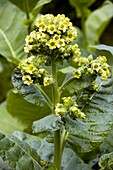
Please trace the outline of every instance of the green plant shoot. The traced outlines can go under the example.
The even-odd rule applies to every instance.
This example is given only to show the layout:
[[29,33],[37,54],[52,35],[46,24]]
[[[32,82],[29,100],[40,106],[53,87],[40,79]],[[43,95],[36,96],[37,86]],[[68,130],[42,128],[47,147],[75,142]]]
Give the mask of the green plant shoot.
[[[26,53],[30,53],[29,57],[21,61],[18,66],[14,72],[13,79],[13,83],[16,88],[19,89],[15,82],[15,74],[19,75],[20,81],[23,81],[22,87],[20,84],[20,88],[25,87],[30,89],[31,86],[36,89],[40,92],[51,111],[49,115],[51,119],[51,123],[55,122],[55,127],[51,128],[54,134],[54,165],[57,170],[61,170],[62,165],[61,164],[63,151],[67,140],[70,135],[70,130],[68,130],[68,125],[70,121],[75,122],[77,121],[84,122],[87,117],[87,113],[84,108],[86,107],[88,101],[90,101],[99,90],[101,87],[102,82],[106,82],[110,75],[110,67],[107,63],[107,60],[105,56],[98,56],[95,60],[91,54],[87,57],[82,57],[78,45],[73,43],[77,36],[77,32],[75,28],[70,21],[70,19],[63,14],[58,14],[56,17],[51,14],[45,14],[47,15],[42,15],[37,18],[34,24],[34,30],[26,37],[25,41],[26,41],[24,49]],[[66,62],[71,65],[73,62],[74,71],[70,72],[65,79],[59,87],[59,77],[57,76],[59,64]],[[41,132],[37,127],[40,120],[33,123],[33,129],[34,133]],[[40,160],[40,164],[42,167],[46,167],[45,161]],[[74,89],[75,87],[74,93],[71,89],[69,93],[68,89],[72,84]],[[50,95],[46,93],[46,88],[50,86]],[[81,86],[77,90],[77,86]],[[46,119],[46,117],[42,119]]]

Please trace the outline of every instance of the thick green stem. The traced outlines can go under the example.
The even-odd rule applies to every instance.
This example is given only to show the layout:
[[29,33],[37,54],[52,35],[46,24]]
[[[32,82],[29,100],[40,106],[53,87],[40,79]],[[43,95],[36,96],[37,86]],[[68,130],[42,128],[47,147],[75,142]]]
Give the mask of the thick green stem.
[[[61,157],[62,153],[60,152],[62,152],[61,145],[61,131],[60,129],[54,132],[54,161],[55,167],[58,169],[56,170],[61,170]],[[52,76],[54,80],[54,83],[52,84],[53,98],[53,115],[54,113],[54,109],[57,103],[60,102],[58,87],[57,76],[56,64],[55,61],[54,62],[52,58],[51,60],[52,72]]]
[[[27,20],[30,20],[29,10],[28,1],[26,0],[24,2],[25,12],[26,10],[26,16]],[[28,27],[28,35],[30,33],[31,29],[31,24],[29,24]]]

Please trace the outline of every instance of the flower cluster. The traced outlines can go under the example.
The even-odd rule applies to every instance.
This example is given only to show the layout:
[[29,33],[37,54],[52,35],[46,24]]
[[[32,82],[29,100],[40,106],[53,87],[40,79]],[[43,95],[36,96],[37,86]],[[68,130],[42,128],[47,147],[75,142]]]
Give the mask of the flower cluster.
[[42,56],[37,59],[38,58],[34,56],[30,56],[32,57],[29,57],[20,62],[18,67],[21,71],[22,77],[22,81],[23,79],[24,84],[30,85],[30,84],[35,82],[45,86],[47,86],[51,84],[53,82],[52,77],[49,76],[47,71],[40,65],[41,62],[41,65],[44,61],[45,62],[44,58],[42,58]]
[[26,42],[24,50],[28,53],[31,52],[34,54],[38,54],[42,55],[42,54],[49,57],[52,53],[52,55],[55,54],[56,60],[63,59],[67,59],[71,58],[75,59],[80,55],[80,51],[77,44],[71,45],[74,39],[75,40],[77,36],[77,32],[75,28],[73,27],[71,22],[70,22],[69,18],[65,17],[65,16],[63,13],[62,15],[58,14],[57,16],[53,16],[52,14],[47,14],[45,15],[41,15],[35,22],[35,30],[30,33],[30,35],[27,35],[27,36],[25,40]]
[[76,118],[85,118],[85,114],[79,109],[77,103],[75,101],[74,97],[69,97],[71,96],[67,97],[63,97],[62,99],[62,103],[57,103],[56,107],[55,108],[55,114],[62,116],[63,116],[67,114],[73,118],[75,119]]
[[78,79],[83,75],[81,74],[97,75],[99,75],[100,76],[102,80],[107,80],[107,79],[110,75],[110,69],[109,71],[110,66],[106,63],[107,61],[106,57],[104,56],[99,56],[95,59],[93,61],[93,58],[91,54],[90,56],[87,57],[89,58],[84,57],[80,57],[75,59],[74,61],[77,63],[78,67],[73,73],[73,76]]

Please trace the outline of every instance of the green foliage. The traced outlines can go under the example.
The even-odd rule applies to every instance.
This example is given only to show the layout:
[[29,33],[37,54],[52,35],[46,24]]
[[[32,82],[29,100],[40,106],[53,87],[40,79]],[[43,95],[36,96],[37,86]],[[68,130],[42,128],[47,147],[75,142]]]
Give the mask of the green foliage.
[[63,122],[62,122],[60,117],[54,114],[51,114],[51,115],[44,117],[44,118],[34,122],[33,123],[32,130],[33,128],[33,133],[37,133],[45,131],[55,131],[59,129],[60,129],[61,125]]
[[113,5],[110,1],[107,5],[107,3],[100,8],[91,13],[89,17],[87,19],[85,23],[86,32],[87,40],[88,45],[93,45],[98,43],[99,41],[99,39],[103,32],[107,26],[108,24],[111,20],[113,16]]
[[76,10],[79,17],[81,17],[83,15],[87,16],[90,11],[89,11],[88,7],[92,5],[96,0],[89,0],[91,1],[87,0],[78,0],[80,1],[74,0],[69,0],[71,5],[74,7],[75,7]]
[[108,154],[106,154],[102,156],[101,157],[99,160],[99,162],[100,170],[112,170],[113,168],[113,152],[112,152]]
[[70,135],[68,141],[73,148],[75,150],[79,152],[89,152],[99,145],[104,141],[110,130],[112,125],[113,117],[113,111],[112,113],[113,107],[113,90],[112,92],[113,86],[113,79],[109,79],[108,81],[102,82],[101,81],[100,87],[98,92],[92,94],[88,101],[85,101],[82,106],[83,109],[81,110],[86,114],[86,118],[83,121],[79,120],[73,120],[68,118],[66,126],[67,126],[67,131],[71,132],[70,133]]
[[45,99],[39,90],[32,84],[29,86],[24,84],[24,82],[22,80],[22,76],[19,69],[17,67],[14,71],[12,78],[12,82],[15,88],[17,88],[17,89],[23,98],[29,102],[36,105],[43,106],[45,105],[46,101]]
[[[14,86],[17,90],[10,91],[7,97],[7,101],[2,103],[0,106],[0,130],[4,132],[0,132],[0,169],[11,170],[11,169],[28,170],[39,170],[43,169],[52,170],[60,169],[59,165],[62,157],[61,168],[63,170],[90,170],[94,168],[88,161],[94,163],[92,159],[96,160],[97,166],[100,166],[100,170],[109,169],[113,169],[113,146],[112,142],[113,136],[113,78],[109,77],[108,81],[103,81],[98,78],[96,79],[97,74],[93,75],[84,74],[86,73],[83,66],[83,74],[80,78],[75,78],[72,73],[78,70],[76,60],[80,53],[77,43],[82,50],[82,56],[89,56],[90,51],[86,50],[87,45],[93,45],[98,43],[101,35],[110,22],[113,15],[113,4],[109,1],[100,7],[92,12],[89,8],[94,4],[95,0],[87,1],[89,0],[69,0],[70,4],[74,7],[79,17],[81,17],[81,25],[82,31],[78,28],[74,27],[78,30],[78,39],[72,42],[70,37],[72,34],[68,35],[69,45],[67,42],[66,36],[66,32],[69,27],[65,25],[61,25],[60,14],[57,19],[60,25],[56,25],[59,36],[57,38],[61,37],[62,42],[56,46],[47,40],[47,48],[45,48],[44,43],[45,39],[41,38],[39,51],[34,47],[33,55],[37,55],[37,59],[39,59],[37,54],[41,55],[42,51],[45,50],[43,59],[47,60],[39,64],[52,75],[51,86],[44,87],[42,82],[40,80],[40,85],[34,84],[27,85],[23,81],[21,71],[17,68],[15,69],[12,76],[12,81]],[[37,15],[45,4],[49,3],[53,0],[22,0],[18,1],[14,0],[0,0],[0,40],[1,44],[0,49],[0,53],[8,62],[12,64],[11,69],[19,63],[26,55],[23,50],[25,42],[25,37],[33,29],[32,24]],[[68,100],[73,98],[75,105],[86,117],[79,118],[68,113],[72,112],[64,106],[66,114],[60,115],[55,115],[56,105],[63,106],[62,98],[67,96],[71,97]],[[95,56],[99,53],[107,54],[106,51],[112,56],[107,55],[107,57],[112,69],[112,62],[113,49],[111,46],[103,45],[92,46],[96,49]],[[1,58],[0,69],[2,83],[7,94],[10,87],[4,78],[9,79],[11,73],[6,68],[2,75],[2,71],[4,64]],[[37,44],[35,37],[40,28],[40,18],[37,25],[35,25],[36,29],[26,40],[26,50],[30,51],[28,47],[32,40]],[[56,41],[53,42],[58,43],[56,36],[56,31],[51,30],[47,31],[50,24],[48,24],[45,33],[50,37]],[[64,51],[64,44],[63,37],[65,40],[65,44],[67,43],[68,47]],[[41,26],[43,35],[44,31],[43,23]],[[94,85],[100,88],[98,89],[93,89]],[[14,133],[11,136],[5,133]],[[82,41],[84,40],[88,43],[86,44]],[[15,130],[19,130],[20,132],[14,132]],[[96,156],[100,154],[100,159]],[[87,164],[83,161],[87,159]],[[45,25],[47,19],[45,16]],[[56,54],[59,49],[59,55]],[[30,135],[32,132],[32,128],[34,134]],[[54,23],[52,19],[50,23]],[[8,89],[4,87],[8,85]],[[56,109],[61,109],[60,106]],[[51,69],[48,65],[53,67]],[[31,73],[30,73],[33,78],[35,79]],[[76,55],[72,57],[74,53]],[[22,132],[23,131],[26,131],[27,133]]]
[[27,129],[27,131],[31,132],[31,126],[33,122],[34,121],[42,118],[50,114],[51,112],[47,105],[46,104],[42,107],[38,106],[40,105],[35,105],[31,103],[29,103],[25,100],[16,92],[16,93],[12,91],[11,91],[8,96],[7,99],[7,107],[8,111],[11,115],[19,120],[23,124],[25,128],[23,129]]
[[70,170],[75,170],[75,168],[78,170],[91,170],[90,166],[84,163],[80,157],[74,152],[69,148],[65,148],[64,150],[62,163],[63,165],[63,170],[67,170],[72,169]]
[[99,50],[104,50],[110,52],[113,56],[113,47],[111,46],[106,45],[102,44],[100,44],[98,45],[92,46],[92,48]]
[[[79,79],[72,79],[72,81],[65,87],[63,91],[62,96],[67,96],[71,95],[78,94],[82,91],[84,90],[82,89],[88,88],[95,79],[95,76],[92,76],[84,75]],[[65,79],[63,83],[67,82],[72,76],[71,74],[67,74]]]
[[5,58],[1,56],[0,57],[0,80],[3,80],[1,81],[0,82],[0,90],[1,88],[0,93],[0,102],[4,101],[4,99],[5,99],[8,92],[12,87],[11,79],[11,75],[14,68],[10,65],[12,64],[9,64]]
[[39,163],[40,161],[40,159],[38,155],[35,150],[34,150],[26,143],[21,141],[17,138],[15,136],[9,135],[6,134],[1,132],[0,135],[0,154],[3,160],[13,169],[19,169],[32,170],[30,169],[37,170],[41,170],[41,167]]
[[23,131],[25,127],[18,121],[16,120],[18,119],[13,118],[8,112],[6,108],[6,102],[3,102],[0,106],[0,130],[7,133],[13,133],[14,129],[17,130]]
[[37,0],[39,1],[35,0],[31,1],[33,0],[22,0],[18,1],[14,0],[10,0],[12,3],[19,7],[22,11],[26,13],[27,11],[27,13],[31,13],[33,15],[37,15],[40,11],[42,6],[46,4],[51,2],[53,0]]
[[[23,26],[23,19],[25,19],[25,14],[22,12],[17,8],[9,2],[6,0],[1,0],[0,3],[0,17],[1,15],[0,24],[0,39],[1,43],[0,50],[0,54],[2,54],[6,59],[6,60],[15,64],[16,64],[20,61],[18,60],[22,58],[25,56],[24,50],[23,52],[25,37],[27,33],[27,28]],[[13,10],[13,15],[12,13]]]

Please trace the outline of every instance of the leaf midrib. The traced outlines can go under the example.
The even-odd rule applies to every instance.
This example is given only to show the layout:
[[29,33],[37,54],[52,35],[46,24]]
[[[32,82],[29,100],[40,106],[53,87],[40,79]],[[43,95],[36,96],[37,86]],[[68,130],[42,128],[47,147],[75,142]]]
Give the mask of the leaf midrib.
[[[17,145],[20,149],[24,151],[24,153],[26,153],[37,165],[41,168],[37,161],[27,152],[25,152],[27,151],[23,148],[16,142],[8,136],[6,134],[2,133],[3,134],[4,134],[6,138],[10,141],[11,141]],[[18,138],[18,140],[19,140],[19,139]],[[21,142],[21,141],[20,140],[20,142]]]
[[8,46],[13,58],[16,58],[16,55],[10,42],[4,31],[0,28],[0,32],[2,35],[5,41]]

